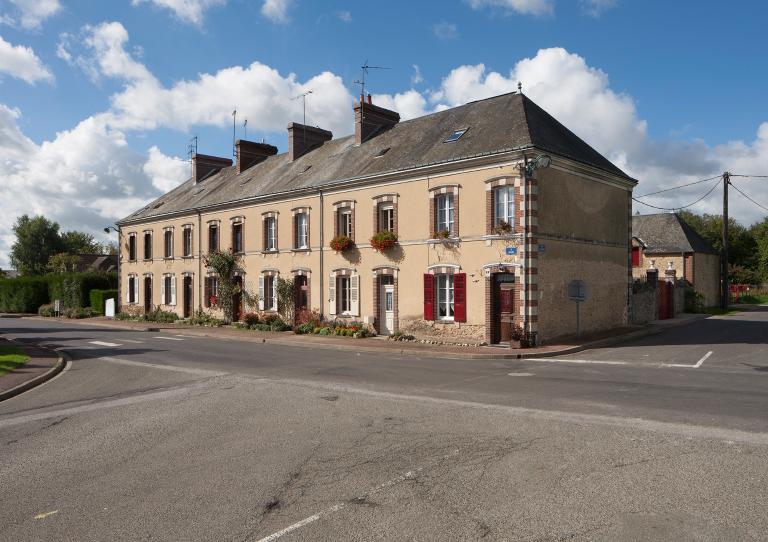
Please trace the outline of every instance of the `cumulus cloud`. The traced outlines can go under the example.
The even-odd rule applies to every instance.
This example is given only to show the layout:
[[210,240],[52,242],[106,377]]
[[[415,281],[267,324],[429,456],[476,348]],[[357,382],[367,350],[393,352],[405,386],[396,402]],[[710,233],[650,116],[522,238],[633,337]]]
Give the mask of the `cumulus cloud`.
[[289,21],[288,11],[292,4],[292,0],[264,0],[261,10],[262,15],[276,23],[285,23]]
[[153,186],[163,193],[167,192],[176,187],[190,176],[190,164],[186,161],[178,157],[173,157],[163,154],[157,146],[152,146],[149,150],[149,155],[147,160],[143,166],[143,171],[152,181]]
[[411,77],[411,85],[413,86],[422,83],[424,80],[420,68],[416,63],[412,65],[414,72]]
[[136,6],[146,3],[150,3],[159,8],[170,10],[181,21],[198,26],[202,24],[205,13],[208,9],[225,4],[227,0],[132,0],[132,5]]
[[506,14],[510,14],[514,13],[539,16],[552,14],[554,10],[553,0],[465,0],[472,9],[479,10],[485,8],[491,8]]
[[8,24],[14,26],[18,24],[25,29],[38,29],[41,25],[43,21],[59,12],[62,9],[59,0],[8,0],[16,9],[16,13],[0,15],[0,23]]
[[32,48],[20,45],[14,45],[4,40],[0,35],[0,72],[22,80],[30,84],[34,84],[39,81],[52,82],[54,78],[52,74],[35,53]]
[[337,17],[342,21],[346,23],[351,23],[353,19],[352,16],[351,12],[347,10],[345,10],[337,12]]

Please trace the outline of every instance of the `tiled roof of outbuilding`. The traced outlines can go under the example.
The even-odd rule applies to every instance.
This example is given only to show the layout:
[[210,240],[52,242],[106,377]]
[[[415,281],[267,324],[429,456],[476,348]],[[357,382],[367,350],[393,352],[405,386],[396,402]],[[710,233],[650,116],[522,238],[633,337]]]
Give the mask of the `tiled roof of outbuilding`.
[[[190,179],[122,221],[132,221],[168,213],[195,209],[253,197],[284,193],[299,189],[318,188],[332,183],[501,152],[532,147],[588,165],[631,181],[630,177],[524,95],[512,93],[468,103],[461,106],[402,122],[356,146],[354,135],[332,140],[291,162],[287,153],[272,156],[237,175],[236,166],[226,168],[197,184]],[[467,132],[455,142],[443,143],[453,131],[468,128]],[[389,149],[385,154],[378,156],[383,149]]]
[[672,213],[664,213],[660,214],[640,215],[633,216],[632,229],[632,235],[642,241],[645,245],[644,251],[649,254],[658,253],[673,253],[692,252],[714,254],[719,254],[714,248],[689,225],[677,215]]

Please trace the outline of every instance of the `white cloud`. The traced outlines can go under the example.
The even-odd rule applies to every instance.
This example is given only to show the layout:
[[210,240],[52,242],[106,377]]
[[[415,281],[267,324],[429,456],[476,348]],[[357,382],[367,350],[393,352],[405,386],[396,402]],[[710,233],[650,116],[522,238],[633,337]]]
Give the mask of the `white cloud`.
[[619,0],[579,0],[583,11],[587,14],[593,17],[599,17],[604,12],[615,7]]
[[458,38],[457,26],[454,24],[445,22],[441,22],[433,25],[433,34],[440,39],[446,40]]
[[381,94],[377,94],[372,96],[373,103],[385,108],[396,111],[400,114],[402,120],[406,120],[428,114],[427,101],[422,94],[412,89],[405,92],[393,95]]
[[170,10],[180,20],[184,22],[199,26],[203,23],[205,13],[208,9],[225,4],[227,0],[131,0],[132,5],[137,6],[144,3],[151,3],[160,8]]
[[350,23],[353,20],[351,12],[347,10],[345,10],[337,12],[337,17],[342,21],[346,23]]
[[149,156],[143,167],[143,171],[152,181],[153,186],[164,193],[169,191],[177,186],[182,182],[190,177],[191,172],[189,163],[181,158],[168,156],[162,153],[157,146],[152,146],[149,150]]
[[485,8],[490,8],[500,10],[505,14],[515,13],[538,16],[552,14],[554,10],[553,0],[466,0],[472,9],[479,10]]
[[412,76],[411,77],[411,85],[413,86],[422,83],[424,80],[422,74],[418,65],[414,64],[412,66],[414,70],[414,72]]
[[59,0],[8,0],[8,2],[16,7],[18,14],[14,16],[9,14],[0,15],[0,23],[12,25],[20,24],[24,29],[38,29],[44,20],[54,15],[60,11],[61,7]]
[[0,35],[0,73],[5,73],[14,77],[25,81],[30,84],[34,84],[39,81],[43,81],[52,82],[54,79],[53,75],[37,56],[32,48],[20,45],[15,46],[4,40]]
[[293,0],[264,0],[261,10],[262,15],[276,23],[285,23],[289,21],[288,12]]

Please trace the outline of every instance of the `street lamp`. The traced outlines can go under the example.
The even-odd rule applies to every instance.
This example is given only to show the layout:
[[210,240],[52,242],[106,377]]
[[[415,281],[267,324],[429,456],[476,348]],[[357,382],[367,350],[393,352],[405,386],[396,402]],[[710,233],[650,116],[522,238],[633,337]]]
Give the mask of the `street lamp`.
[[544,154],[536,156],[536,158],[526,164],[525,168],[525,172],[526,176],[532,176],[534,172],[539,169],[543,169],[549,167],[552,162],[551,156]]

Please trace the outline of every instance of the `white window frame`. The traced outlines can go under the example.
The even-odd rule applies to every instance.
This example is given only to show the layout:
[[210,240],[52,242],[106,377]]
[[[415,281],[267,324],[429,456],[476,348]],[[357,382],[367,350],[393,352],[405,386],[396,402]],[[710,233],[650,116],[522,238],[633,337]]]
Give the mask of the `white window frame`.
[[437,319],[441,321],[454,321],[455,316],[454,295],[454,275],[449,273],[435,274],[435,302]]
[[[173,258],[174,254],[174,231],[171,229],[166,229],[163,233],[163,251],[165,259],[169,259]],[[170,239],[170,242],[167,240]]]
[[277,311],[278,309],[276,285],[277,287],[277,275],[269,274],[263,274],[259,276],[259,309],[263,311]]
[[[240,221],[241,222],[233,222],[231,225],[231,231],[232,251],[235,253],[245,253],[244,240],[244,223]],[[240,229],[240,246],[238,247],[235,246],[235,230],[239,227]]]
[[[138,246],[137,235],[135,232],[128,234],[128,261],[134,262],[137,261],[138,253]],[[133,257],[131,257],[131,247],[133,247]]]
[[266,228],[266,245],[265,250],[272,251],[277,250],[276,241],[276,217],[272,216],[269,216],[264,219],[265,223],[264,227]]
[[336,278],[337,314],[343,315],[351,315],[352,310],[351,295],[351,276],[339,276]]
[[352,238],[353,234],[353,211],[351,207],[343,207],[338,209],[338,234]]
[[494,209],[494,226],[498,226],[502,220],[510,225],[514,225],[515,213],[515,207],[514,186],[510,185],[502,185],[493,189]]
[[387,203],[385,204],[380,204],[378,214],[378,226],[379,232],[389,231],[390,232],[394,232],[395,228],[395,216],[394,203]]
[[308,213],[304,212],[296,213],[296,238],[297,246],[294,248],[301,249],[305,249],[309,248],[309,239],[308,230],[309,218]]
[[[184,227],[182,235],[182,249],[184,257],[191,257],[193,254],[193,231],[192,227]],[[189,239],[189,251],[187,251],[186,240],[188,235]]]
[[453,236],[455,229],[455,199],[453,193],[446,193],[442,194],[438,194],[435,199],[436,219],[436,232],[447,230]]

